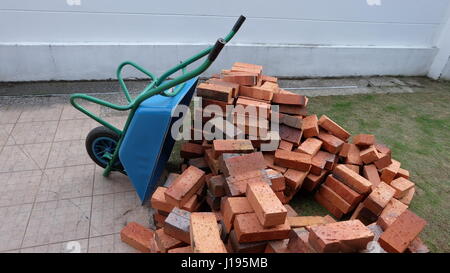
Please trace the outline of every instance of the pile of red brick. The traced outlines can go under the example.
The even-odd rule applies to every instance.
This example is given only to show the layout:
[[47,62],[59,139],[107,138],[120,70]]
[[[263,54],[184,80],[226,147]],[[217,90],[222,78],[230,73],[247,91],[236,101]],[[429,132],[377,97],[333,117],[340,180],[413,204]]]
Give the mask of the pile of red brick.
[[[158,229],[154,231],[135,223],[128,224],[121,232],[123,241],[144,252],[233,252],[246,253],[269,252],[283,253],[292,252],[429,252],[418,236],[427,223],[408,209],[415,191],[414,183],[409,180],[409,172],[401,167],[400,163],[392,158],[390,149],[376,141],[374,135],[362,134],[353,136],[349,142],[350,134],[327,116],[306,115],[307,98],[278,88],[276,78],[263,75],[261,66],[235,63],[232,69],[224,71],[218,76],[198,85],[197,94],[203,97],[203,105],[257,105],[270,112],[272,104],[278,104],[280,113],[279,148],[271,152],[260,152],[258,141],[241,139],[208,141],[204,140],[189,141],[182,144],[180,155],[186,161],[181,168],[181,174],[171,173],[163,186],[158,187],[151,198],[151,205],[154,210],[154,221]],[[312,193],[316,201],[324,207],[334,216],[300,216],[287,204],[300,190]]]

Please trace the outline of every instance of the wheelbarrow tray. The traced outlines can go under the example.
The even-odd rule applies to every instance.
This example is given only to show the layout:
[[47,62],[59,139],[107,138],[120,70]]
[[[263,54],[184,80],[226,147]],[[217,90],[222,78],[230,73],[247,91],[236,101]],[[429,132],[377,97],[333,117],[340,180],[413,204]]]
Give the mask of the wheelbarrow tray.
[[198,81],[198,76],[186,82],[181,91],[175,97],[170,97],[159,95],[151,97],[142,102],[137,109],[131,121],[119,151],[119,158],[138,195],[143,203],[147,200],[149,196],[154,190],[156,185],[159,180],[172,151],[175,141],[171,133],[171,128],[174,122],[181,117],[172,117],[172,111],[179,105],[184,105],[189,106],[191,100]]

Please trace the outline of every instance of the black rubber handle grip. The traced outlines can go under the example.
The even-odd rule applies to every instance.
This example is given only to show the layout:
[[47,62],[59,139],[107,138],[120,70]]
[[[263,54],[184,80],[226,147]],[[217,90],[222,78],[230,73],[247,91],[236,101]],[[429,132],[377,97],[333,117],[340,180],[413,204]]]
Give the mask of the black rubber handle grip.
[[209,54],[208,59],[212,62],[215,60],[225,45],[226,43],[225,39],[219,38],[216,42],[213,48]]
[[246,17],[242,15],[241,15],[236,22],[232,29],[235,32],[237,32],[240,28],[242,24],[243,24],[246,19]]

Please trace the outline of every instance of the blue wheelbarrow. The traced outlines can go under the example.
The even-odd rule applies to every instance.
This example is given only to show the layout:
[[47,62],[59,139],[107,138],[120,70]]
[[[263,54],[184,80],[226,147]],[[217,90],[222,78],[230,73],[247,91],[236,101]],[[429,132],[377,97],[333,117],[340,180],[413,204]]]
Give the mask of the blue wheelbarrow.
[[[189,106],[200,74],[204,72],[214,61],[226,43],[230,41],[237,32],[245,20],[245,16],[240,16],[232,29],[224,39],[218,39],[215,45],[204,50],[170,69],[158,78],[153,74],[135,63],[127,61],[120,64],[117,70],[117,78],[128,102],[128,105],[118,105],[84,94],[74,94],[70,97],[70,101],[73,106],[102,125],[90,131],[86,139],[86,150],[93,161],[104,169],[103,175],[108,176],[111,171],[120,171],[129,177],[142,202],[145,202],[153,191],[161,175],[172,150],[175,141],[170,133],[171,126],[178,118],[172,116],[172,111],[180,104]],[[122,131],[89,111],[78,103],[77,100],[85,100],[120,111],[130,111]],[[151,81],[137,97],[132,99],[122,77],[122,70],[128,64],[150,77]],[[200,66],[191,71],[187,72],[185,67],[206,56],[207,57]],[[169,80],[169,77],[181,70],[182,75]]]

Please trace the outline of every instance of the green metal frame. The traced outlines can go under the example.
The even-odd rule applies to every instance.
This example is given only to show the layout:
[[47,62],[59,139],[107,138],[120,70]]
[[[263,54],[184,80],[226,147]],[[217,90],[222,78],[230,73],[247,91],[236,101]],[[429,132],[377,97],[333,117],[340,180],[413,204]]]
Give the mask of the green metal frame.
[[[120,64],[116,72],[118,80],[128,102],[128,105],[119,105],[97,98],[84,94],[73,94],[70,98],[71,104],[77,109],[106,127],[112,130],[118,134],[120,138],[115,150],[110,160],[103,173],[107,177],[112,170],[114,164],[118,158],[119,149],[131,121],[137,109],[142,102],[151,97],[159,94],[165,96],[176,96],[180,90],[184,87],[185,82],[203,73],[213,62],[208,58],[198,67],[191,71],[187,72],[186,67],[191,64],[206,56],[215,48],[212,46],[197,54],[170,69],[158,78],[152,73],[140,66],[132,62],[126,61]],[[122,131],[111,124],[97,116],[82,106],[77,101],[78,99],[85,100],[120,111],[126,111],[130,110],[127,120]],[[145,74],[152,80],[137,97],[132,99],[122,77],[122,70],[127,65],[131,66]],[[226,43],[230,41],[237,32],[233,28],[224,39]],[[170,80],[167,79],[179,70],[182,70],[182,75]],[[175,87],[172,92],[168,89]]]

